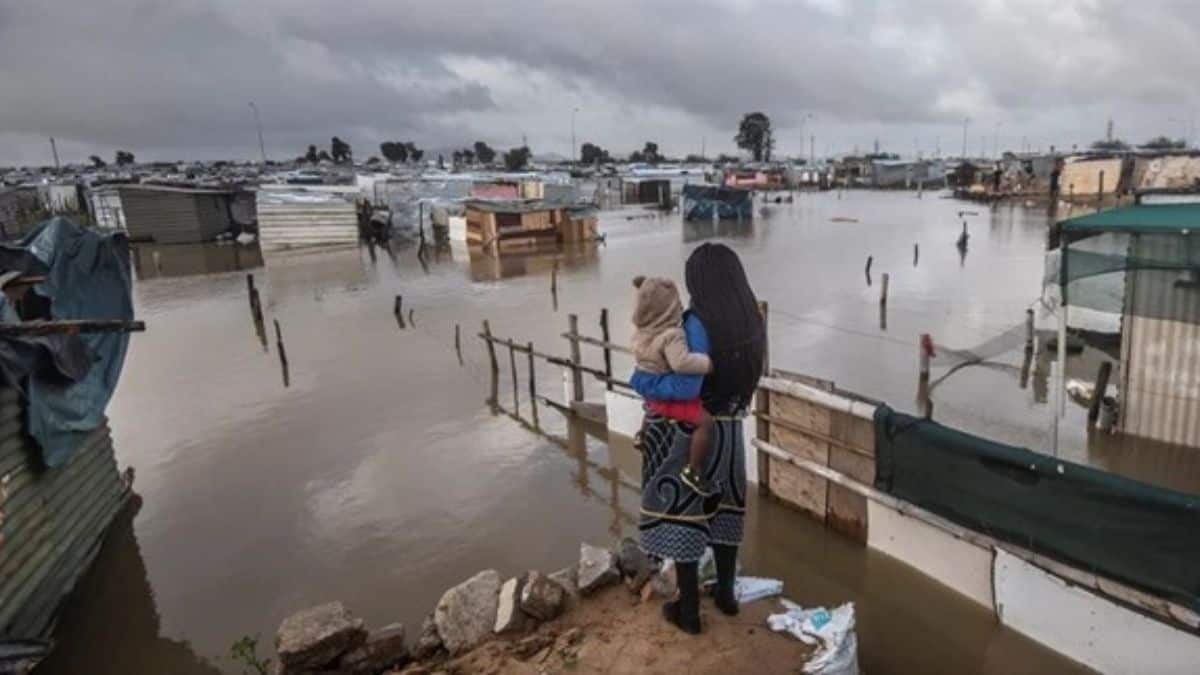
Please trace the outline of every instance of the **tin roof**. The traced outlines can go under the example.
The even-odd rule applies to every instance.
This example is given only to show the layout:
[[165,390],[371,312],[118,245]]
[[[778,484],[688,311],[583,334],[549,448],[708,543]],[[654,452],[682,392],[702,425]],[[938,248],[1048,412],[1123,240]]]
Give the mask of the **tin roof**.
[[1185,233],[1191,230],[1200,230],[1200,204],[1193,203],[1179,204],[1142,204],[1123,207],[1077,217],[1061,221],[1060,225],[1064,231],[1086,233],[1114,232],[1139,233]]

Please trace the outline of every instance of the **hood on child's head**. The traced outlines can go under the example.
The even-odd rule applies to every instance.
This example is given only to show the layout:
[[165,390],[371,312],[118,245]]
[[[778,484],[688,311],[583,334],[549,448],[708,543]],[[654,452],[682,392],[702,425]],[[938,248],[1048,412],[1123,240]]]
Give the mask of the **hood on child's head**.
[[633,280],[636,291],[636,299],[633,322],[637,329],[659,330],[680,326],[683,308],[676,285],[669,279],[658,277],[646,277],[638,276]]

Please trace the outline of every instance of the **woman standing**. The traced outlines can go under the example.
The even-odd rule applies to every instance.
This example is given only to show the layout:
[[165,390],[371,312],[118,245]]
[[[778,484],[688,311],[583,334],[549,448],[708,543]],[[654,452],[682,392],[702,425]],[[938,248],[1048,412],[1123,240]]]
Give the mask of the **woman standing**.
[[686,262],[685,277],[692,304],[683,321],[690,352],[708,352],[713,366],[709,376],[635,372],[630,382],[643,397],[658,400],[689,400],[699,395],[715,423],[703,478],[716,489],[714,494],[705,498],[679,479],[687,462],[691,431],[689,426],[648,414],[643,437],[642,502],[639,524],[642,549],[650,555],[675,560],[680,598],[663,606],[666,619],[688,633],[700,633],[698,562],[705,548],[712,546],[717,568],[716,607],[728,615],[738,614],[738,603],[734,593],[737,553],[742,540],[746,490],[745,455],[741,422],[762,371],[765,342],[762,318],[738,256],[723,244],[706,243],[697,248]]

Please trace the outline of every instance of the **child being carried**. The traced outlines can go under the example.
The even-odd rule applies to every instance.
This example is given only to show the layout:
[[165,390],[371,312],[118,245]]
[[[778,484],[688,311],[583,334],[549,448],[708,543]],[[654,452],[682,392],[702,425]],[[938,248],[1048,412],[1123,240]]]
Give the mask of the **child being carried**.
[[[712,368],[708,354],[690,352],[682,325],[683,309],[677,288],[673,282],[664,278],[638,276],[633,281],[637,292],[633,320],[636,330],[631,344],[638,369],[651,374],[675,373],[693,375],[707,374]],[[680,479],[695,491],[706,496],[714,492],[714,487],[702,478],[711,435],[712,421],[699,399],[683,401],[646,400],[646,409],[650,412],[693,427],[687,466],[681,472]],[[639,444],[643,434],[639,432]]]

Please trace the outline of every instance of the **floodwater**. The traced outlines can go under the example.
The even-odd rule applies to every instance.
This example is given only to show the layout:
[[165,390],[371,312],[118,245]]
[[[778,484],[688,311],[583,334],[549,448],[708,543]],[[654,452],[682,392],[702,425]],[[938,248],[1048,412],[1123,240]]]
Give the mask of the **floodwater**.
[[[917,336],[930,332],[939,344],[971,348],[1019,324],[1039,293],[1047,219],[1045,212],[1003,208],[994,212],[925,194],[851,192],[798,195],[794,204],[773,205],[752,223],[693,224],[638,211],[606,213],[600,225],[608,240],[598,247],[476,261],[445,249],[421,265],[411,248],[372,259],[358,249],[272,257],[207,246],[139,256],[136,308],[149,330],[134,337],[120,385],[109,411],[119,463],[136,468],[141,510],[121,522],[62,619],[59,648],[40,673],[237,673],[228,646],[244,634],[259,635],[268,654],[279,619],[302,607],[338,598],[375,626],[398,620],[415,629],[445,588],[488,566],[508,575],[526,569],[556,569],[575,560],[580,539],[603,543],[635,530],[637,459],[626,443],[608,444],[603,431],[539,407],[540,431],[488,407],[488,356],[476,334],[487,318],[494,333],[564,356],[568,313],[579,314],[582,332],[597,336],[600,309],[609,307],[614,341],[628,339],[632,275],[659,274],[681,280],[687,253],[702,241],[722,240],[740,252],[758,296],[770,302],[771,365],[823,378],[905,410],[916,410]],[[990,614],[891,558],[870,551],[775,503],[752,499],[744,562],[753,573],[784,578],[788,597],[804,603],[857,602],[861,660],[869,673],[1072,672],[1080,668],[998,624]],[[965,368],[934,390],[935,418],[971,431],[1044,448],[1052,416],[1037,387],[1040,364],[1024,390],[1014,369]],[[285,387],[273,331],[263,345],[250,318],[245,272],[254,272],[268,322],[278,320],[289,362]],[[515,407],[506,352],[501,352],[500,405],[530,419],[524,359]],[[558,370],[539,362],[538,393],[561,401],[563,382]],[[1087,440],[1074,412],[1064,429],[1064,445],[1087,457]],[[964,208],[972,236],[964,258],[955,247]],[[891,277],[886,317],[879,310],[880,274]],[[396,295],[403,296],[404,328],[392,313]],[[550,295],[550,273],[558,260],[557,301]],[[462,333],[462,366],[453,346],[456,324]],[[588,399],[599,400],[603,384],[587,382]],[[867,256],[873,257],[871,286],[863,274]],[[599,368],[600,355],[591,348],[584,361]],[[631,366],[618,358],[618,376]]]

